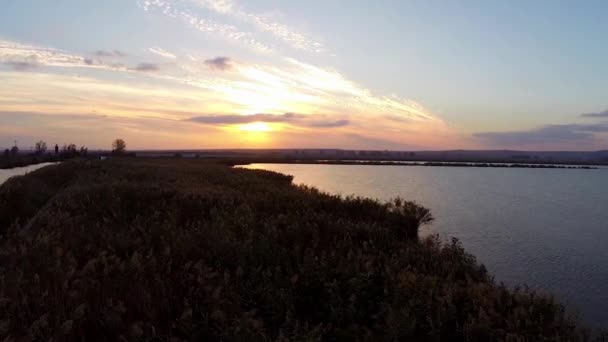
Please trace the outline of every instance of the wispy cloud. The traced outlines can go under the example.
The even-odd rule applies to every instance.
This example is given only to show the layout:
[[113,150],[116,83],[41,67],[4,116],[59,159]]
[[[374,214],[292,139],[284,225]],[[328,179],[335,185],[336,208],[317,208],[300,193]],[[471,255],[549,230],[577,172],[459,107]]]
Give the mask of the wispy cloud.
[[252,33],[243,31],[234,26],[222,24],[212,20],[204,18],[193,13],[190,9],[172,1],[166,0],[141,0],[137,3],[146,11],[150,11],[155,9],[168,16],[174,18],[179,19],[200,31],[213,35],[219,35],[227,39],[240,42],[260,51],[266,52],[273,51],[270,47],[257,40]]
[[[141,63],[133,67],[127,67],[123,64],[107,63],[53,49],[3,41],[0,45],[0,62],[9,63],[14,67],[26,68],[30,65],[16,63],[34,63],[45,66],[63,67],[96,68],[127,72],[145,72],[150,76],[162,79],[186,84],[215,92],[218,99],[224,99],[240,106],[244,112],[284,112],[296,109],[302,112],[314,113],[320,111],[332,113],[348,112],[360,116],[378,117],[378,115],[409,120],[413,122],[441,122],[437,118],[416,102],[395,97],[379,96],[353,82],[335,70],[322,68],[291,59],[285,59],[283,64],[267,65],[242,62],[236,64],[228,57],[218,57],[210,59],[200,59],[193,57],[193,61],[181,63],[176,67],[184,71],[177,74],[167,72],[161,73],[160,65],[152,63]],[[197,63],[220,70],[235,69],[227,78],[213,78],[203,69],[197,67]]]
[[324,46],[306,35],[295,30],[286,25],[271,19],[266,16],[246,11],[242,6],[238,5],[235,1],[229,0],[190,0],[190,2],[200,5],[208,9],[218,13],[230,16],[244,22],[252,24],[259,30],[268,32],[293,47],[297,49],[318,53],[325,52]]
[[176,55],[161,48],[157,47],[151,47],[153,48],[149,48],[148,51],[159,56],[170,59],[176,59],[177,57]]
[[39,47],[10,41],[0,41],[0,63],[3,63],[11,65],[20,65],[21,63],[42,65],[49,66],[90,66],[85,63],[85,58],[81,56],[66,53],[56,49]]
[[[179,66],[189,76],[173,78],[176,82],[182,82],[211,92],[215,97],[215,101],[227,101],[233,111],[241,114],[294,112],[312,116],[323,112],[326,118],[317,122],[309,121],[307,127],[347,127],[349,130],[372,139],[382,136],[384,140],[391,140],[397,143],[415,140],[421,146],[439,146],[461,139],[440,119],[417,102],[392,96],[380,96],[350,80],[337,71],[318,67],[291,59],[286,59],[281,63],[270,64],[250,63],[242,60],[234,64],[231,73],[210,75],[198,66],[205,60],[191,55],[191,63]],[[204,118],[200,120],[220,120],[217,118]]]
[[95,56],[103,55],[96,59],[69,53],[57,49],[46,47],[42,47],[8,41],[0,41],[0,63],[7,65],[18,71],[31,71],[41,66],[64,68],[87,68],[102,69],[110,71],[115,71],[152,72],[160,70],[160,65],[152,63],[141,63],[129,68],[122,63],[112,63],[102,60],[103,57],[116,56],[126,56],[126,54],[117,51],[111,52],[96,51]]
[[[448,140],[454,138],[442,120],[416,102],[394,96],[378,95],[354,82],[336,70],[312,65],[293,59],[280,59],[269,65],[240,59],[236,61],[226,56],[213,58],[193,55],[189,58],[177,59],[168,67],[153,63],[141,63],[131,67],[118,63],[109,63],[101,59],[92,59],[58,50],[15,43],[6,44],[0,45],[0,62],[35,62],[42,66],[51,66],[55,68],[93,68],[115,72],[131,73],[134,77],[108,82],[101,79],[81,84],[82,75],[59,78],[48,68],[38,68],[27,73],[4,73],[0,91],[0,103],[4,109],[25,111],[40,107],[48,112],[61,113],[67,110],[84,111],[88,108],[102,109],[109,113],[127,113],[135,115],[174,117],[182,121],[210,126],[220,126],[258,121],[280,123],[285,132],[314,132],[315,128],[334,133],[335,142],[341,139],[336,132],[342,132],[343,139],[347,139],[346,134],[357,134],[362,137],[404,143],[415,141],[420,145],[429,147],[445,145]],[[152,78],[167,92],[162,95],[142,95],[132,91],[150,83],[139,77]],[[166,100],[163,106],[152,106],[151,98]],[[132,104],[146,102],[146,106],[138,108]],[[216,116],[194,114],[201,113],[217,113]],[[311,146],[305,139],[300,146]],[[231,72],[215,72],[228,68]],[[14,83],[6,83],[9,75]]]
[[[103,57],[97,58],[91,58],[66,52],[61,50],[48,47],[42,47],[10,41],[0,41],[0,63],[11,66],[16,70],[30,71],[40,66],[66,68],[91,68],[118,71],[127,71],[128,69],[123,64],[117,63],[108,63],[102,60]],[[119,51],[113,52],[104,52],[100,51],[95,52],[95,56],[112,54],[118,56]],[[126,54],[120,53],[122,57]]]
[[588,118],[608,118],[608,110],[606,110],[601,112],[587,113],[581,114],[581,117]]
[[[325,106],[330,106],[342,111],[347,110],[363,115],[369,113],[375,117],[379,114],[390,115],[414,121],[440,121],[421,105],[413,101],[401,99],[395,96],[378,96],[347,78],[337,71],[308,64],[292,59],[286,59],[287,65],[280,67],[275,66],[249,65],[240,66],[240,72],[243,77],[257,83],[259,91],[264,92],[264,86],[268,87],[269,95],[279,97],[283,94],[287,96],[293,96],[301,101],[322,101]],[[297,94],[292,91],[297,89]]]

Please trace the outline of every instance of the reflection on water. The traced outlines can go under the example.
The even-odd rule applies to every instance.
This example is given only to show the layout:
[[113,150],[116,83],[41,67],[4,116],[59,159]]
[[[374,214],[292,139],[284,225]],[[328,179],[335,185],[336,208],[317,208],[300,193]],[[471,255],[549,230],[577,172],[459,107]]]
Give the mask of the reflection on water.
[[49,165],[53,165],[55,163],[39,163],[41,164],[30,165],[25,167],[21,167],[9,169],[0,169],[0,184],[4,183],[7,180],[11,177],[23,175],[27,173]]
[[551,292],[572,311],[577,312],[587,326],[608,328],[608,230],[608,170],[517,169],[396,166],[261,164],[255,164],[247,167],[267,169],[296,176],[293,182],[311,185],[330,193],[355,194],[385,200],[397,196],[416,201],[431,209],[436,220],[431,226],[424,228],[423,234],[436,233],[446,237],[455,237],[461,240],[466,250],[473,254],[496,276],[496,280],[510,285],[525,283],[538,290]]

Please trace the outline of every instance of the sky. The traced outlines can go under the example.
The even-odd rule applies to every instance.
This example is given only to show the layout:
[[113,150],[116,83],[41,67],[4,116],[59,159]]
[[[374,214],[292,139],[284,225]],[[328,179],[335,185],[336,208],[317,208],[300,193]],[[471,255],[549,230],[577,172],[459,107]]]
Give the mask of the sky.
[[92,149],[109,149],[114,138],[125,139],[128,149],[299,148],[332,148],[390,150],[489,149],[548,150],[608,150],[608,142],[608,1],[503,1],[309,0],[305,1],[249,0],[0,0],[0,149],[16,143],[25,150],[41,139],[51,145],[72,143]]

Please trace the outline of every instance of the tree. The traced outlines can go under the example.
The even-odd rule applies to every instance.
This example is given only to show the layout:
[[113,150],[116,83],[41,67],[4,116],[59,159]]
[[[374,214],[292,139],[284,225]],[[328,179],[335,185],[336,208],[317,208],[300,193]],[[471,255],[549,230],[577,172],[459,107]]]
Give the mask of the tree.
[[77,156],[78,152],[77,148],[75,144],[72,143],[67,145],[64,144],[62,148],[61,154],[62,158],[68,158]]
[[19,152],[19,148],[17,146],[13,146],[11,149],[11,155],[16,156]]
[[46,142],[42,141],[40,141],[35,144],[35,150],[37,154],[42,154],[46,153],[47,149],[47,145]]
[[112,144],[112,152],[116,154],[122,154],[126,152],[126,144],[124,140],[122,139],[116,139]]
[[86,156],[88,153],[88,148],[84,146],[83,145],[80,149],[79,154],[82,156]]
[[10,151],[9,149],[5,149],[4,153],[4,157],[7,158],[11,157],[10,156]]

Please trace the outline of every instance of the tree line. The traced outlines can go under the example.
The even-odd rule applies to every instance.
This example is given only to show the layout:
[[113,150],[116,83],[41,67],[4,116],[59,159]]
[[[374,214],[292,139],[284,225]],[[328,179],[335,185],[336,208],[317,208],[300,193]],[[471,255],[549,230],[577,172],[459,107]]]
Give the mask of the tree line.
[[[16,143],[13,147],[4,150],[3,156],[0,160],[0,168],[7,168],[23,166],[39,163],[57,161],[79,157],[91,158],[100,156],[99,152],[90,156],[88,147],[84,146],[79,147],[73,143],[64,144],[60,147],[57,143],[54,147],[50,147],[45,141],[41,140],[34,144],[33,151],[28,153],[22,153]],[[111,155],[125,155],[127,152],[127,143],[122,139],[115,139],[112,143]]]

